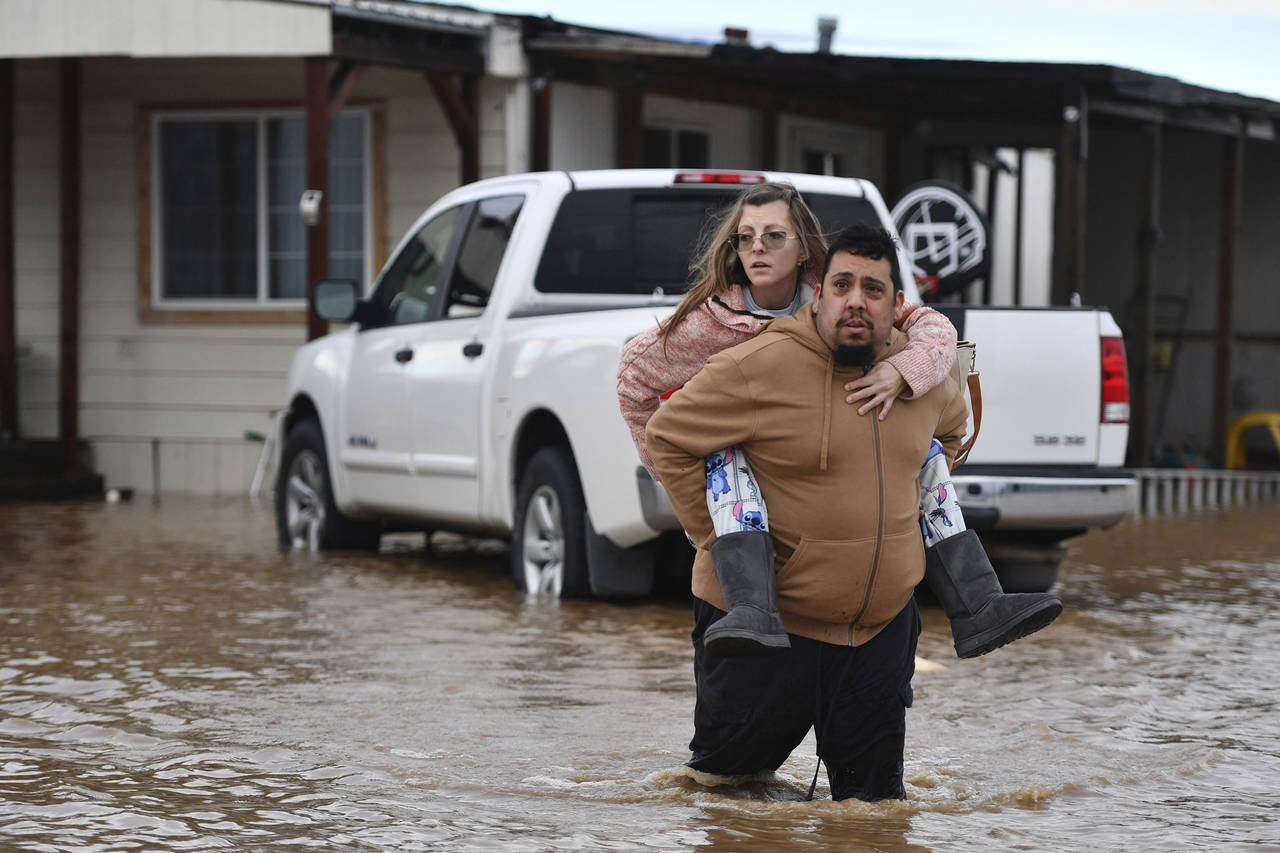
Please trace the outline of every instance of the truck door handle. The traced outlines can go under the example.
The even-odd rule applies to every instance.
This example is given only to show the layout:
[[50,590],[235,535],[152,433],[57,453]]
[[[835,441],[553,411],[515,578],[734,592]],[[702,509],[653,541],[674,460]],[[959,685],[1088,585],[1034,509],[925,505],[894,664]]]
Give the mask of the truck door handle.
[[394,356],[396,361],[403,364],[412,360],[414,356],[414,352],[412,348],[404,348],[395,352]]
[[468,358],[474,358],[480,356],[483,351],[483,343],[473,341],[465,344],[462,350],[463,355]]

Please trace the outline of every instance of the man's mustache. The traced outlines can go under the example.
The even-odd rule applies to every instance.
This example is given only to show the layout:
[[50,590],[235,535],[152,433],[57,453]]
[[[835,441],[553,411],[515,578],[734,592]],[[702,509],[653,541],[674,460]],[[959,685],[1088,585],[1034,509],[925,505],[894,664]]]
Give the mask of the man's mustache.
[[875,325],[869,318],[862,314],[856,312],[851,314],[844,316],[838,320],[835,324],[836,329],[840,329],[846,324],[854,320],[856,320],[865,326],[869,330],[874,330]]

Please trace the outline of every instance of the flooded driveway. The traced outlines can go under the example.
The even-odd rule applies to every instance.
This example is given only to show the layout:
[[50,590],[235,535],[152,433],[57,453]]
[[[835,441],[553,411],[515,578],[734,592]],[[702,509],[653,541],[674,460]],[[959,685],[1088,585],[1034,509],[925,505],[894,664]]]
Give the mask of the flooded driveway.
[[621,850],[1091,850],[1280,849],[1280,678],[1280,505],[1143,522],[1076,540],[1058,586],[1067,611],[1049,630],[975,661],[955,660],[942,613],[927,607],[920,655],[947,668],[916,674],[916,707],[908,714],[907,803],[803,802],[815,764],[812,735],[773,778],[706,788],[683,771],[693,706],[689,602],[681,599],[622,605],[593,602],[542,603],[513,594],[503,551],[492,543],[443,542],[428,553],[412,540],[392,541],[382,555],[286,555],[276,551],[270,512],[239,501],[190,500],[114,505],[0,506],[0,850],[373,849],[472,851]]

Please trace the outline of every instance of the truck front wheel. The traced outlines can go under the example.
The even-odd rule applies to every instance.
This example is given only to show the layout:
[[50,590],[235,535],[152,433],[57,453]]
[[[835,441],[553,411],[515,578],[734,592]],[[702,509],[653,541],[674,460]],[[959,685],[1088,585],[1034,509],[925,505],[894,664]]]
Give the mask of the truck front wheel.
[[557,598],[577,598],[589,596],[590,590],[584,533],[585,503],[571,452],[565,445],[552,445],[538,450],[530,458],[520,475],[512,546],[512,573],[516,588],[531,594],[544,594]]
[[285,440],[277,484],[276,513],[278,537],[282,547],[315,550],[346,548],[368,550],[377,549],[381,531],[375,523],[354,520],[342,515],[334,504],[326,451],[319,425],[313,420],[304,420],[293,427]]

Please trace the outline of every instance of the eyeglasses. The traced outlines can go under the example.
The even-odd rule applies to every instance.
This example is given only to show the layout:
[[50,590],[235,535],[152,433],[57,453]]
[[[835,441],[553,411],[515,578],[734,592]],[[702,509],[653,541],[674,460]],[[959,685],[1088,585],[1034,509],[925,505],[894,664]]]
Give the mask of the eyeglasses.
[[788,239],[801,239],[799,235],[788,235],[782,231],[769,231],[759,235],[742,233],[731,234],[727,241],[734,250],[740,252],[750,251],[753,247],[755,241],[758,237],[766,250],[777,250],[782,248]]

